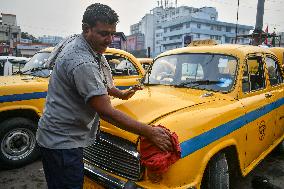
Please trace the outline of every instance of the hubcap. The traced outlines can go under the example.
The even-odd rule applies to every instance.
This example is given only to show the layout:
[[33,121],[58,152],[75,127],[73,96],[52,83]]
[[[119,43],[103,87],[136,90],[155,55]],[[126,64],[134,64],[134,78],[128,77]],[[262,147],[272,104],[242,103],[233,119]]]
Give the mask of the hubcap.
[[36,142],[34,133],[30,130],[23,128],[19,128],[11,131],[6,134],[2,140],[1,145],[1,151],[4,155],[7,158],[11,160],[19,160],[24,158],[31,154],[35,147]]

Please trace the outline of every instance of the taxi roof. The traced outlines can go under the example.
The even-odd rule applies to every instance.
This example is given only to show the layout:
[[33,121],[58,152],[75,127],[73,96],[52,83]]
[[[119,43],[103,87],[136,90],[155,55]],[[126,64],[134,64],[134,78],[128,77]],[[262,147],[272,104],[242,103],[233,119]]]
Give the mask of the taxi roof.
[[37,52],[52,52],[54,48],[55,47],[48,47],[43,49],[42,49],[39,51]]
[[153,59],[151,58],[137,58],[140,62],[142,64],[152,64],[153,63]]
[[[107,48],[106,51],[106,53],[111,52],[115,52],[123,54],[128,53],[126,54],[130,54],[125,51],[119,49],[111,48]],[[37,52],[52,52],[53,51],[55,47],[48,47],[46,48],[45,48]]]
[[284,65],[284,47],[273,47],[268,49],[273,52],[278,58],[280,62],[280,63]]
[[206,53],[223,54],[232,55],[237,57],[237,56],[242,54],[243,55],[250,53],[271,53],[271,51],[268,51],[270,50],[265,48],[249,45],[248,45],[228,44],[218,44],[218,45],[198,46],[191,46],[180,48],[175,49],[167,51],[159,55],[157,58],[163,56],[176,54],[191,53]]

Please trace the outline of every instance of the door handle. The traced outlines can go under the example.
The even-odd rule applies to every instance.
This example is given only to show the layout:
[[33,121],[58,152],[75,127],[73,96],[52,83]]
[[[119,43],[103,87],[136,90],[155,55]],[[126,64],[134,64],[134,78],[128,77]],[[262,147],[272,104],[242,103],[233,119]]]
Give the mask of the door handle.
[[265,97],[268,98],[272,97],[272,94],[268,93],[267,94],[266,92]]

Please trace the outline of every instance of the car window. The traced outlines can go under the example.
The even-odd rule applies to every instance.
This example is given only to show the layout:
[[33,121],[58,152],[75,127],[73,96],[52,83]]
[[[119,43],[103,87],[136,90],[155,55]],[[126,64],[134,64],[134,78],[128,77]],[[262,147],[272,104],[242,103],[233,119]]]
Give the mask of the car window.
[[189,79],[202,79],[204,78],[204,74],[203,69],[201,65],[201,64],[184,63],[182,65],[182,73],[181,80],[184,81],[185,81]]
[[22,70],[23,72],[33,69],[43,67],[47,60],[50,55],[50,52],[39,52],[37,53],[27,62]]
[[248,58],[244,66],[244,69],[242,83],[242,88],[243,92],[247,92],[259,90],[265,88],[265,83],[264,66],[262,61],[262,57],[258,57],[252,57]]
[[189,53],[187,54],[177,54],[164,56],[157,59],[154,62],[149,73],[148,72],[145,78],[145,83],[152,84],[167,85],[171,85],[179,87],[198,88],[198,89],[218,91],[227,92],[231,89],[233,85],[235,80],[237,64],[237,60],[235,57],[221,54],[207,53]]
[[20,71],[24,68],[25,64],[29,61],[28,60],[14,59],[10,59],[9,62],[12,63],[12,67],[13,73],[19,71]]
[[280,72],[280,68],[278,66],[277,61],[270,57],[266,57],[266,64],[268,72],[270,84],[271,85],[273,86],[283,82],[283,79]]
[[6,62],[6,59],[2,60],[0,60],[0,76],[4,75],[4,66]]
[[112,71],[112,75],[115,76],[129,76],[138,75],[138,71],[137,70],[131,61],[124,57],[117,55],[105,55],[105,57],[107,60],[110,66]]

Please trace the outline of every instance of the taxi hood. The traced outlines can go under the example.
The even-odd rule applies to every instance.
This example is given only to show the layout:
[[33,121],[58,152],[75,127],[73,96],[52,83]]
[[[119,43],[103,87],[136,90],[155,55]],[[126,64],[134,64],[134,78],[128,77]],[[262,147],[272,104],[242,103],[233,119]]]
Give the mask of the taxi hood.
[[[208,91],[191,89],[187,88],[176,88],[172,86],[154,86],[150,87],[145,87],[142,91],[137,91],[135,95],[129,100],[125,100],[113,99],[112,104],[115,108],[120,110],[136,120],[148,124],[155,123],[156,120],[162,117],[186,108],[207,102],[208,102],[214,98],[222,96],[225,98],[223,94],[219,93],[214,93],[213,97],[203,97],[204,94],[209,93]],[[101,125],[102,130],[121,137],[126,138],[134,142],[136,137],[128,135],[133,135],[114,126],[102,120]]]
[[48,80],[47,78],[41,78],[29,75],[13,75],[11,76],[4,76],[0,77],[0,87],[3,86],[4,86],[21,85],[29,83],[33,83],[44,82]]

